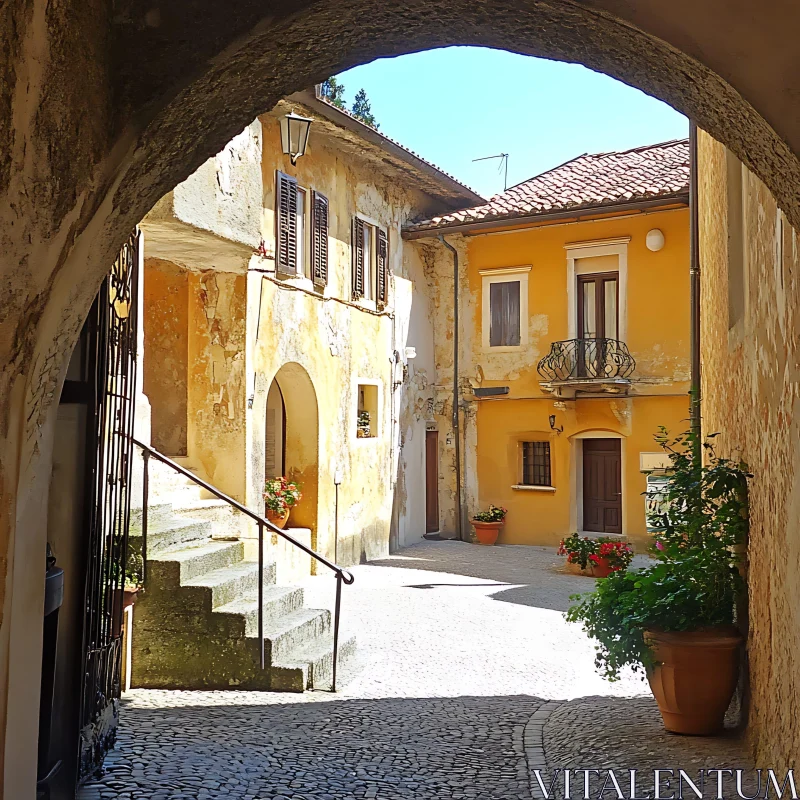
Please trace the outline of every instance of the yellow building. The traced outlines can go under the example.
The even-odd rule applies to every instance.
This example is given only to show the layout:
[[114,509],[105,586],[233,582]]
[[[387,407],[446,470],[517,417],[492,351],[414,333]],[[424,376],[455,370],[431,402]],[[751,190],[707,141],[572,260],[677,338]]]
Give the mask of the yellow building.
[[[448,466],[440,490],[440,501],[449,530],[457,532],[455,451],[457,440],[461,451],[461,525],[463,539],[471,535],[467,515],[492,503],[509,509],[500,543],[553,545],[570,532],[627,537],[642,547],[646,546],[645,496],[648,472],[664,463],[653,437],[662,424],[675,434],[688,427],[689,353],[689,149],[684,140],[623,152],[583,156],[511,188],[485,204],[407,226],[403,236],[419,243],[436,275],[438,314],[436,322],[437,423],[448,432],[441,456]],[[458,328],[459,436],[452,435],[453,331]],[[453,255],[434,239],[442,236],[457,251],[459,296],[458,320],[453,313]]]

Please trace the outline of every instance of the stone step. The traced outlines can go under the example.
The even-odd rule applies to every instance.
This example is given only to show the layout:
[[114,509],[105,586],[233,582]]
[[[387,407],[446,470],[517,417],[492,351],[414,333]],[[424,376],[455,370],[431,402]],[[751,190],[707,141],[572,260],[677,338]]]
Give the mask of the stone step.
[[[250,596],[241,598],[214,609],[214,617],[222,615],[231,619],[223,621],[231,636],[258,638],[258,600],[257,592]],[[283,586],[265,586],[263,599],[265,631],[274,629],[275,621],[281,617],[302,609],[304,600],[303,589],[299,587]]]
[[327,635],[330,631],[331,613],[326,609],[313,609],[303,608],[271,621],[269,625],[265,626],[265,639],[269,641],[270,663],[275,663],[284,659],[292,652],[309,645]]
[[[150,497],[148,503],[148,521],[149,525],[156,525],[167,521],[171,519],[173,514],[171,502],[160,500],[153,501]],[[141,505],[132,506],[131,509],[130,526],[132,532],[134,530],[141,531],[142,515],[143,509]],[[141,498],[136,498],[139,504],[141,503]]]
[[[257,591],[259,570],[257,562],[243,561],[201,575],[182,583],[181,588],[199,590],[194,593],[203,595],[206,600],[210,599],[211,609],[216,609],[245,596],[251,596]],[[264,584],[273,584],[275,577],[275,563],[265,564],[264,573]]]
[[[147,536],[148,558],[160,553],[181,548],[192,542],[210,541],[212,537],[213,527],[212,523],[206,520],[183,517],[179,517],[153,522],[148,515],[148,527]],[[140,526],[131,526],[129,534],[129,548],[141,552],[142,531]]]
[[[275,691],[284,691],[301,692],[307,689],[330,689],[333,675],[333,645],[332,634],[292,650],[286,657],[271,663],[270,688]],[[342,687],[354,670],[357,650],[355,636],[340,636],[337,675],[337,689]]]
[[207,573],[222,569],[243,561],[244,555],[244,544],[239,541],[220,541],[207,540],[187,547],[155,554],[154,558],[148,557],[148,581],[157,580],[163,589],[178,588],[192,579]]

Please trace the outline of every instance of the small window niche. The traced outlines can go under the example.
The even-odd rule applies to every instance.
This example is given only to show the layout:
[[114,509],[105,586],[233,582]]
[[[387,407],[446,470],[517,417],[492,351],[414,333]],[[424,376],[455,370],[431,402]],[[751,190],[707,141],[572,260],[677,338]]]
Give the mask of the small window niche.
[[358,383],[356,436],[360,439],[376,438],[378,434],[379,419],[378,415],[379,405],[379,388],[377,384]]

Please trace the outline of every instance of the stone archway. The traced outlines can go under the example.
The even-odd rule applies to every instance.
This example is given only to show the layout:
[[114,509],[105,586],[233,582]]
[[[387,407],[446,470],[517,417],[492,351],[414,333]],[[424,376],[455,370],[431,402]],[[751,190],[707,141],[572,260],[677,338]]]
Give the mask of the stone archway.
[[11,0],[0,13],[5,48],[0,63],[0,259],[3,272],[0,350],[0,607],[0,721],[15,732],[4,744],[7,796],[26,797],[34,781],[26,754],[34,751],[35,726],[22,720],[37,703],[38,683],[28,666],[39,662],[41,634],[26,611],[41,606],[45,519],[56,403],[69,355],[96,290],[120,244],[153,203],[277,99],[345,68],[381,57],[458,43],[500,47],[526,54],[577,62],[609,74],[669,102],[734,151],[767,184],[795,227],[800,226],[800,110],[796,102],[800,80],[793,35],[800,21],[800,10],[787,0],[766,0],[755,16],[746,2],[732,9],[726,0],[698,3],[643,0],[634,7],[619,0],[503,0],[485,5],[463,0],[381,2],[374,0],[277,3],[267,8],[258,0],[238,0],[235,9],[207,0],[178,0],[161,10],[157,3],[129,0],[115,4],[113,18],[104,2],[50,4],[44,0]]

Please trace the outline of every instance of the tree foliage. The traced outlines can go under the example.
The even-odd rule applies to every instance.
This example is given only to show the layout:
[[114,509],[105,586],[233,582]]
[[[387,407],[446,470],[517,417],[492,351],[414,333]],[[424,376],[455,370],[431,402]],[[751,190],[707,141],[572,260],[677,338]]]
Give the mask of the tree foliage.
[[335,76],[329,78],[321,84],[321,92],[328,102],[340,109],[346,110],[346,106],[344,98],[345,86],[339,82]]
[[356,94],[351,109],[351,113],[357,118],[374,129],[378,129],[379,125],[371,111],[371,105],[365,91],[362,87]]

